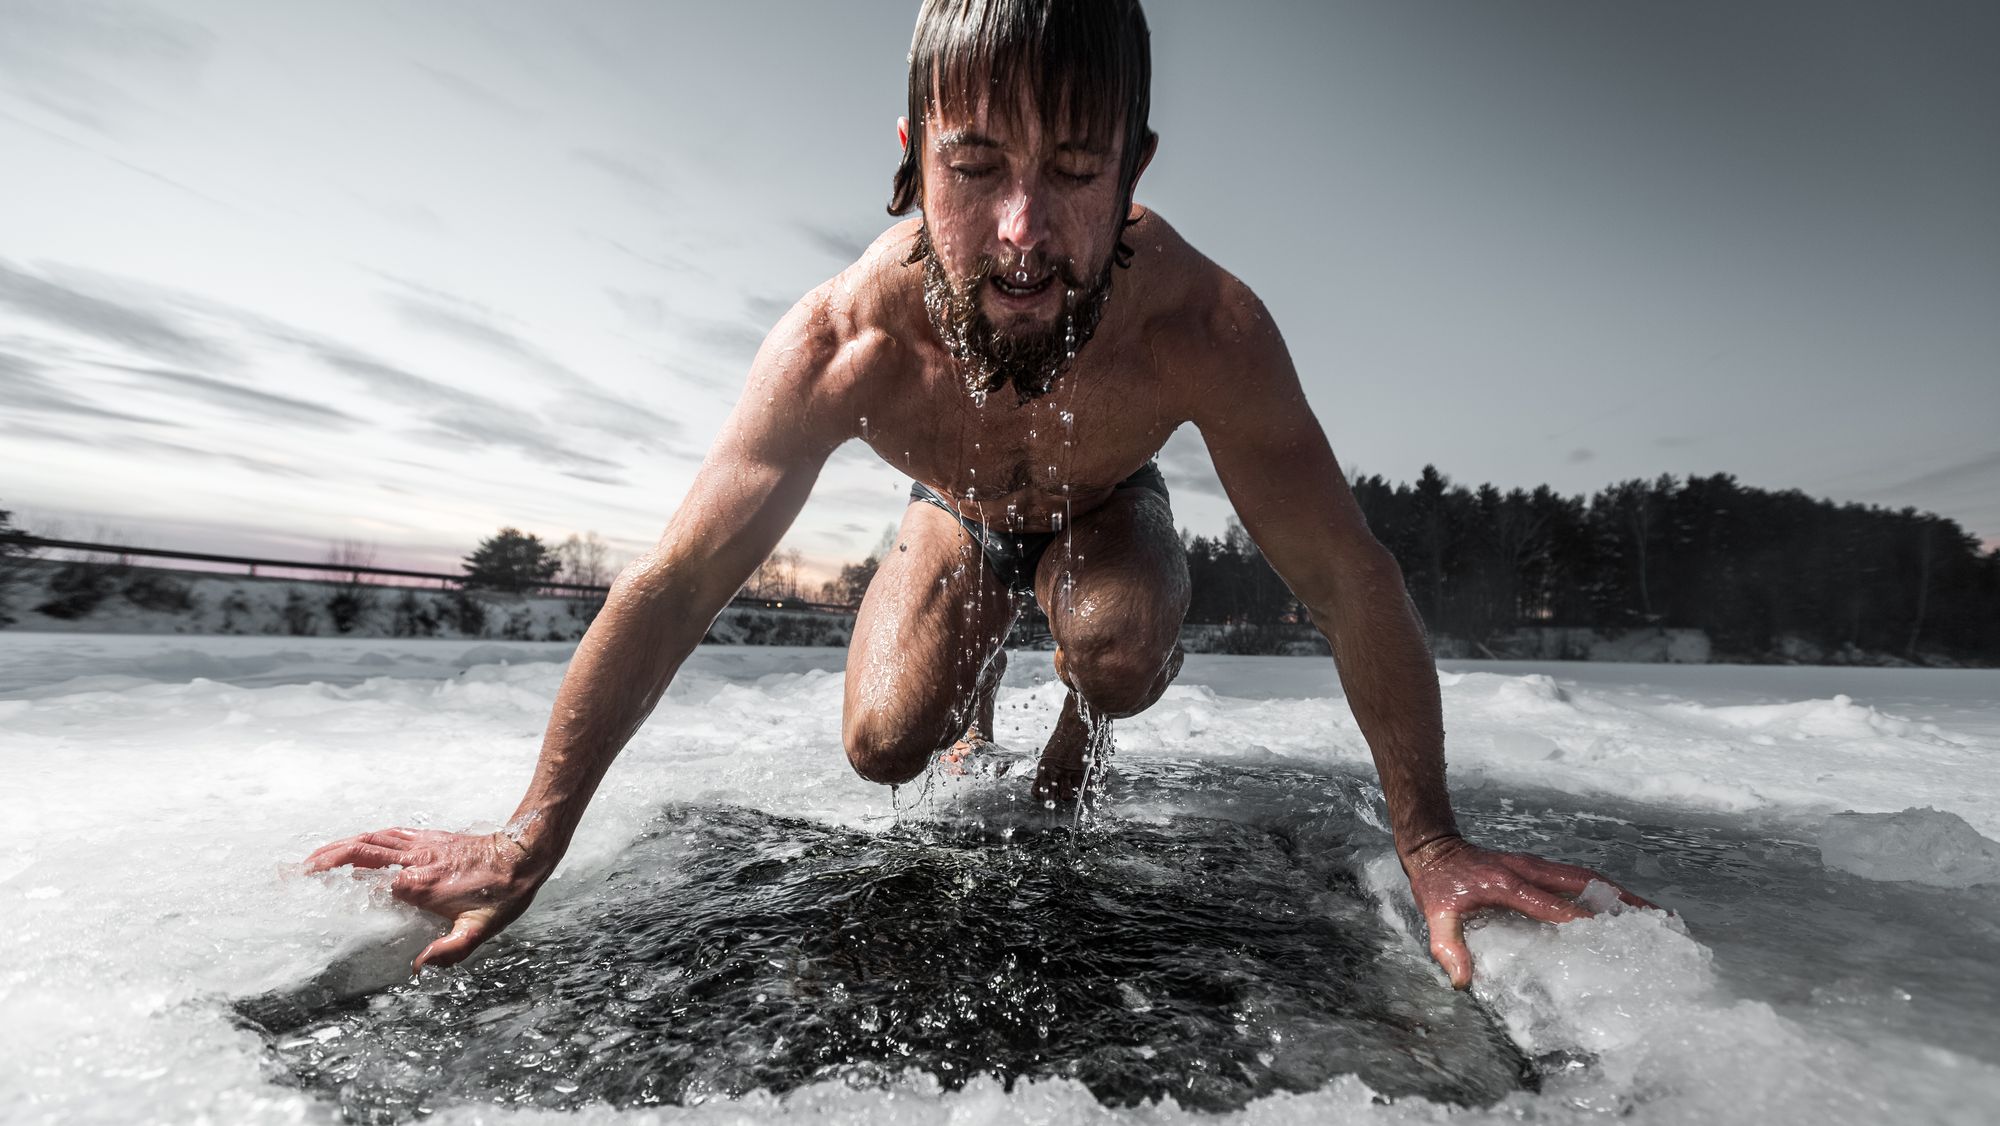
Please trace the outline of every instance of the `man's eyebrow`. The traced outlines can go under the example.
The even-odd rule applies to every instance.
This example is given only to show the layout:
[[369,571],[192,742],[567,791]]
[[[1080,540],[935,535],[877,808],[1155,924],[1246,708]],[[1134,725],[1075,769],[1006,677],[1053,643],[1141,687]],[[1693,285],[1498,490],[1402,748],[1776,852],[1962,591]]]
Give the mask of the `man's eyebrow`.
[[[942,132],[936,136],[934,144],[939,149],[958,147],[981,149],[999,149],[1004,147],[1002,142],[990,136],[967,129],[955,129]],[[1056,151],[1060,154],[1072,154],[1090,156],[1107,156],[1111,150],[1109,146],[1100,142],[1078,141],[1067,141],[1057,144]]]
[[988,149],[997,149],[1003,147],[999,140],[967,129],[956,129],[939,133],[935,142],[937,148],[956,147],[966,147]]

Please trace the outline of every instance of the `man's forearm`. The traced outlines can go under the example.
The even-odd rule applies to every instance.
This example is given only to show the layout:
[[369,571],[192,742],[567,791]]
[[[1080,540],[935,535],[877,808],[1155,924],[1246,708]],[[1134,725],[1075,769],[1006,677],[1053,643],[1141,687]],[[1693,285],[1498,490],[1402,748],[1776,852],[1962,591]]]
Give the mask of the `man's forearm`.
[[1369,745],[1382,784],[1399,855],[1406,857],[1432,840],[1458,834],[1445,779],[1444,734],[1436,668],[1396,565],[1384,554],[1384,562],[1350,579],[1332,607],[1314,613],[1314,619],[1330,642],[1348,702]]
[[531,783],[509,824],[508,832],[534,855],[561,857],[608,767],[654,707],[677,670],[704,635],[713,613],[704,613],[705,600],[658,561],[640,561],[620,576],[581,642],[560,687]]

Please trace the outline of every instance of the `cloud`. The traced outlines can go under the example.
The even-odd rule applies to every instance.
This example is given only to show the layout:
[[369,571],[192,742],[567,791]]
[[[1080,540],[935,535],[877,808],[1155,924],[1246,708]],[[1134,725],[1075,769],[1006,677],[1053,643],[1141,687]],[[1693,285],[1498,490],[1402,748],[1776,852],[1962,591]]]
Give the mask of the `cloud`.
[[0,351],[0,401],[4,401],[10,414],[16,411],[86,419],[96,422],[127,422],[158,426],[170,426],[174,424],[101,406],[75,394],[45,377],[45,368],[34,360]]
[[688,321],[681,330],[681,336],[730,363],[748,364],[761,346],[769,327],[759,327],[746,321],[701,319]]
[[503,96],[489,88],[452,72],[411,59],[411,64],[422,74],[438,85],[480,108],[496,112],[514,121],[524,121],[534,117],[533,111],[519,103]]
[[1984,485],[2000,489],[2000,450],[1995,450],[1872,491],[1877,496],[1900,496],[1923,492],[1936,492],[1967,485]]
[[137,374],[150,382],[167,384],[170,388],[255,419],[280,423],[294,423],[326,429],[353,426],[363,421],[355,416],[328,406],[235,384],[192,373],[161,368],[107,363],[96,366]]
[[193,88],[209,55],[212,37],[205,29],[184,20],[135,6],[78,3],[71,0],[10,0],[0,17],[6,32],[0,35],[0,87],[70,122],[98,132],[113,132],[121,119],[146,110],[161,87]]
[[753,323],[764,325],[767,332],[769,326],[773,326],[797,304],[797,297],[777,297],[750,295],[745,300],[749,315]]
[[661,202],[664,197],[671,195],[672,189],[664,180],[631,158],[599,149],[575,148],[570,151],[571,158],[604,174],[637,193],[639,197],[651,202]]
[[1227,499],[1226,492],[1216,473],[1204,442],[1192,427],[1182,427],[1173,433],[1157,455],[1161,470],[1170,490]]
[[667,323],[667,306],[664,299],[650,294],[637,293],[606,287],[603,291],[631,327],[641,331],[654,332],[664,329]]
[[419,202],[387,200],[350,192],[349,196],[375,214],[393,223],[431,234],[445,234],[450,228],[442,216],[432,208]]
[[[114,444],[120,454],[139,452],[162,454],[179,459],[231,464],[267,476],[273,475],[294,478],[307,478],[313,475],[296,467],[231,451],[208,450],[160,439],[134,435],[119,435]],[[75,446],[101,454],[108,444],[100,433],[79,434],[10,420],[0,424],[0,432],[12,437]],[[149,422],[145,419],[128,419],[134,421]]]
[[332,342],[278,326],[267,326],[277,339],[361,383],[370,393],[418,412],[428,429],[419,432],[428,437],[470,445],[508,447],[538,462],[565,471],[593,472],[613,484],[610,473],[624,468],[617,462],[571,450],[550,439],[546,423],[532,414],[470,392],[439,383]]
[[793,225],[805,238],[808,244],[822,250],[844,264],[849,264],[859,259],[872,242],[872,238],[864,238],[831,228],[808,222],[798,222]]
[[538,373],[558,390],[555,398],[545,409],[550,420],[593,430],[631,442],[647,450],[672,452],[672,444],[682,437],[682,425],[625,397],[612,396],[546,353],[532,342],[494,322],[493,314],[477,305],[402,281],[404,288],[418,291],[423,296],[397,295],[388,299],[407,323],[477,346]]
[[1565,460],[1567,464],[1576,465],[1586,463],[1593,460],[1596,456],[1594,451],[1588,448],[1578,447],[1570,451]]
[[218,345],[169,322],[161,313],[78,291],[16,268],[0,259],[0,304],[34,320],[150,354],[184,362],[211,364],[226,360],[228,354]]
[[673,251],[655,250],[641,250],[621,240],[587,231],[581,231],[582,236],[602,243],[611,249],[645,265],[673,273],[703,279],[712,278],[712,271]]
[[144,450],[184,459],[229,464],[260,474],[302,479],[317,476],[295,466],[231,451],[205,449],[149,438],[122,438],[119,443],[121,450]]
[[572,372],[517,335],[495,325],[487,314],[476,306],[447,297],[446,301],[397,295],[386,299],[406,323],[477,345],[567,381],[578,379]]

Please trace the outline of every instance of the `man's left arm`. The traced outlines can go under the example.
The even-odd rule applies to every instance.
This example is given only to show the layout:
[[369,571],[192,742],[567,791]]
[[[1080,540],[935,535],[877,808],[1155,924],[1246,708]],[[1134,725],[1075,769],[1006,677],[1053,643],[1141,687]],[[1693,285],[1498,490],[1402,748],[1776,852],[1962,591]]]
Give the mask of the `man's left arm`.
[[[1381,778],[1397,851],[1431,935],[1431,953],[1461,990],[1471,982],[1471,958],[1463,938],[1463,916],[1482,908],[1503,908],[1555,924],[1589,915],[1573,898],[1602,876],[1585,868],[1476,847],[1460,836],[1445,782],[1444,735],[1436,668],[1395,559],[1372,535],[1302,389],[1277,327],[1255,297],[1232,282],[1239,293],[1229,300],[1214,339],[1228,342],[1194,396],[1194,422],[1204,437],[1219,477],[1245,528],[1330,643],[1341,682]],[[1652,905],[1619,888],[1627,903]]]

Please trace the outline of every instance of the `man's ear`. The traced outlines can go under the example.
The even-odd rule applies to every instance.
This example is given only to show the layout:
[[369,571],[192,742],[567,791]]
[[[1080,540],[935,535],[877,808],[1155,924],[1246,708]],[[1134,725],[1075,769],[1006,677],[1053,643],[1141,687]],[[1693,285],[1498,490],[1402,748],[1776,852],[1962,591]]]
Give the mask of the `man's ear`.
[[909,141],[909,118],[900,116],[897,120],[897,135],[900,148],[907,152]]

